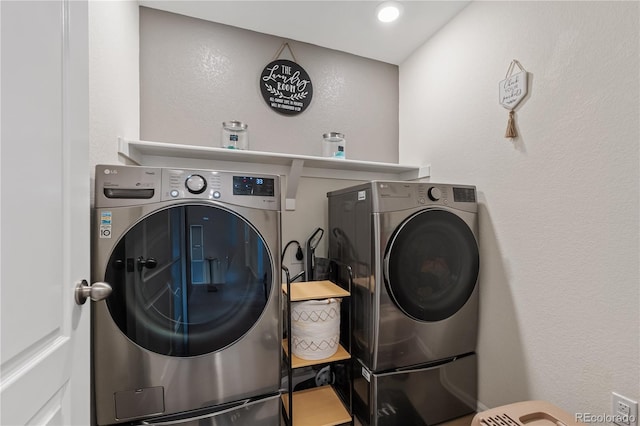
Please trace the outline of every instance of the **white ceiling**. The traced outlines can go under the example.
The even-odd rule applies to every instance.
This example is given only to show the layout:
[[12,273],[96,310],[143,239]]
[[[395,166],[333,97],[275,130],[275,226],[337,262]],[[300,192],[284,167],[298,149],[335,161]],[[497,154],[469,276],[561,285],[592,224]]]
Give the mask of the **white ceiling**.
[[374,9],[383,1],[320,1],[292,0],[276,1],[264,0],[260,1],[176,0],[139,0],[140,5],[225,24],[337,50],[393,64],[400,64],[413,52],[466,6],[471,0],[415,1],[402,1],[403,13],[398,21],[388,24],[377,22]]

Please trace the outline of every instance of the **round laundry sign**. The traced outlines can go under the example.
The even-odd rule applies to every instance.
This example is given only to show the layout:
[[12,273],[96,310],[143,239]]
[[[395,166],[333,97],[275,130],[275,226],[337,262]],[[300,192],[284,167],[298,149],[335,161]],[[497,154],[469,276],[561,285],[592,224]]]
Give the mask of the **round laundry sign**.
[[301,66],[294,62],[287,60],[275,60],[267,65],[262,72],[260,79],[260,85],[262,96],[269,107],[276,112],[286,115],[296,115],[304,111],[310,104],[313,94],[313,89],[311,79],[305,70]]

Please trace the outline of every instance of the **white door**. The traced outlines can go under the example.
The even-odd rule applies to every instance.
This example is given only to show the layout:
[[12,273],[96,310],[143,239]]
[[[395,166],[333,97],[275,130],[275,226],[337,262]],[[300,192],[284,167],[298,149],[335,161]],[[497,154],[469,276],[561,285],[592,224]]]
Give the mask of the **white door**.
[[74,282],[89,277],[89,173],[88,150],[88,46],[86,1],[0,1],[1,78],[0,215],[0,302],[1,316],[0,425],[38,424],[85,425],[90,424],[89,303],[78,307],[74,301]]

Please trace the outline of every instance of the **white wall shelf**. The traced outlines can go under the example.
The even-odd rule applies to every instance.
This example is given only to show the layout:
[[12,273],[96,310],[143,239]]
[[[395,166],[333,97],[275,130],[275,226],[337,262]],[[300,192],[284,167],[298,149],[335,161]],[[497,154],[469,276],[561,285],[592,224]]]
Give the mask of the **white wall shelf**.
[[232,150],[220,148],[157,142],[128,140],[119,138],[118,153],[138,165],[166,167],[200,168],[219,169],[249,172],[261,172],[288,176],[285,197],[285,210],[294,210],[299,177],[309,177],[354,180],[414,180],[430,177],[430,166],[416,166],[387,163],[351,160],[266,152]]

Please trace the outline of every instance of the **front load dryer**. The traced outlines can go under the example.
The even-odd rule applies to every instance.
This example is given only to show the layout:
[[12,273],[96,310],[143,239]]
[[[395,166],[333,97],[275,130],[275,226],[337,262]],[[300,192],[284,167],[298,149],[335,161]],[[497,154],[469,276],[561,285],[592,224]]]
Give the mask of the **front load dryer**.
[[364,426],[408,425],[423,426],[440,423],[474,412],[477,404],[477,364],[475,350],[477,338],[479,258],[477,236],[477,207],[475,186],[406,182],[374,182],[329,193],[329,257],[350,265],[353,274],[352,309],[353,401],[354,412]]
[[354,305],[352,351],[371,372],[423,364],[473,352],[477,341],[479,255],[477,237],[477,211],[476,192],[474,186],[408,182],[376,181],[329,193],[329,256],[350,265],[354,273]]
[[189,424],[279,425],[280,355],[280,188],[278,176],[203,170],[101,165],[96,167],[95,212],[92,247],[92,279],[109,283],[114,291],[105,299],[92,304],[92,380],[94,421],[99,425],[140,422]]

